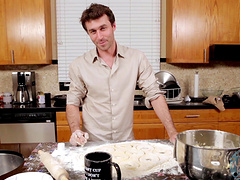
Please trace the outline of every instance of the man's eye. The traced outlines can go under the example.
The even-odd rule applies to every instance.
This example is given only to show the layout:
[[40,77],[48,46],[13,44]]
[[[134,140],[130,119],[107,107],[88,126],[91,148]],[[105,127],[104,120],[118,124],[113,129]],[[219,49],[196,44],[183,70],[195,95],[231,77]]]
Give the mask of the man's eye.
[[95,31],[90,31],[90,34],[95,34],[97,32]]
[[106,28],[107,27],[102,27],[101,30],[105,30]]

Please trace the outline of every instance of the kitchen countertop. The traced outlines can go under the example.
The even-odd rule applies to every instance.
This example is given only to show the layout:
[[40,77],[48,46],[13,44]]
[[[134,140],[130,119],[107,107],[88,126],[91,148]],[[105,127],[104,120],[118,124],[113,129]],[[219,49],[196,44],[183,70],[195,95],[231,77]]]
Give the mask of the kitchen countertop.
[[[3,112],[13,112],[11,111],[18,112],[28,112],[29,110],[33,111],[32,110],[40,112],[47,111],[47,112],[52,111],[56,112],[59,111],[66,111],[66,107],[54,107],[52,103],[51,107],[46,107],[45,104],[40,104],[42,105],[36,104],[15,105],[13,104],[1,104],[0,107],[0,113]],[[168,106],[170,110],[184,109],[217,109],[214,105],[208,104],[204,104],[200,102],[185,102],[183,101],[179,103],[168,103]],[[144,104],[144,102],[140,102],[140,103],[134,105],[134,110],[152,110],[152,108],[148,109]],[[228,109],[240,109],[240,103],[238,104],[225,104],[225,108]],[[81,111],[81,106],[80,109]]]
[[[42,150],[51,153],[57,148],[57,143],[39,143],[36,148],[32,151],[31,155],[27,158],[25,158],[25,162],[23,168],[23,172],[31,172],[29,171],[36,172],[44,172],[48,173],[47,169],[46,169],[40,161],[38,154],[37,155],[38,150]],[[184,175],[183,174],[179,175],[167,175],[160,172],[157,172],[142,178],[133,178],[136,180],[148,180],[153,179],[166,180],[170,179],[181,180],[187,180],[188,178]],[[70,177],[70,179],[84,179],[84,172],[78,172],[78,173],[71,171],[69,171]],[[165,142],[169,140],[149,140],[152,141],[163,141]],[[69,143],[65,143],[66,148],[67,147],[70,146]],[[86,146],[91,146],[91,142],[88,144],[87,142]]]

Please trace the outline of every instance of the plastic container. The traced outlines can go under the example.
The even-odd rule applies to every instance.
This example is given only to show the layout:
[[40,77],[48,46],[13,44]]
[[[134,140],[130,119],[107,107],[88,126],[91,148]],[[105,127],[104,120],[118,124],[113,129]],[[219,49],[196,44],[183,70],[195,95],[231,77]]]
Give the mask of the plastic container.
[[6,104],[11,104],[12,102],[12,94],[9,92],[5,92],[3,95],[3,103]]

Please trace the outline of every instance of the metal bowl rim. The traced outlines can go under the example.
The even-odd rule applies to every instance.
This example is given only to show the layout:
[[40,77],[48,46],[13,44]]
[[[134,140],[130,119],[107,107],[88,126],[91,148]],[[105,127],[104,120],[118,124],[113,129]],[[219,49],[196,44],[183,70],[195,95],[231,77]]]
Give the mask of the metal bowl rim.
[[223,150],[240,150],[240,146],[235,148],[210,148],[198,146],[191,145],[184,142],[180,140],[179,140],[178,136],[181,134],[183,134],[187,132],[200,131],[207,131],[216,132],[220,132],[233,135],[238,136],[238,135],[231,133],[219,130],[203,129],[198,129],[196,130],[189,130],[183,131],[177,134],[177,141],[178,141],[191,147],[200,149],[209,150],[220,150],[218,151]]

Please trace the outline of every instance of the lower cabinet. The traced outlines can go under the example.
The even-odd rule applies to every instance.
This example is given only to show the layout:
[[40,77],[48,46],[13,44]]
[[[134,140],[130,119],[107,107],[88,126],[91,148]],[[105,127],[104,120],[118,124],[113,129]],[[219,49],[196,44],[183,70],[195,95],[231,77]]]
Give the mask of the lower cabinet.
[[240,122],[219,122],[219,130],[223,131],[228,132],[239,135],[240,137]]
[[65,112],[56,112],[56,116],[57,132],[57,142],[68,142],[70,138],[71,134],[71,132],[67,121],[66,114]]
[[153,110],[135,110],[134,113],[134,119],[133,130],[135,138],[135,139],[139,140],[150,139],[164,139],[164,127],[159,119]]
[[[57,123],[56,121],[57,129],[57,142],[68,142],[71,136],[71,131],[69,126],[68,123],[66,115],[66,112],[56,112],[56,119]],[[82,124],[83,123],[79,124],[82,125]],[[80,114],[81,116],[81,111]]]
[[219,113],[219,130],[220,130],[232,133],[239,135],[240,135],[240,109],[227,109],[223,112],[225,113]]
[[[181,109],[176,110],[170,110],[171,115],[176,128],[179,133],[186,130],[199,129],[207,129],[220,130],[240,135],[240,109],[227,109],[223,112],[219,112],[218,110],[214,109]],[[139,140],[150,139],[167,139],[169,138],[166,130],[161,122],[158,118],[154,111],[155,110],[134,110],[134,121],[133,128],[135,139]],[[71,134],[70,128],[69,128],[65,112],[56,112],[57,122],[57,142],[68,142],[70,138]]]
[[[217,110],[213,109],[182,109],[180,110],[170,110],[170,113],[172,117],[174,124],[176,128],[179,133],[183,131],[189,130],[202,129],[214,129],[214,130],[218,129],[218,119],[219,113]],[[166,129],[165,132],[165,137],[166,139],[169,138]]]

